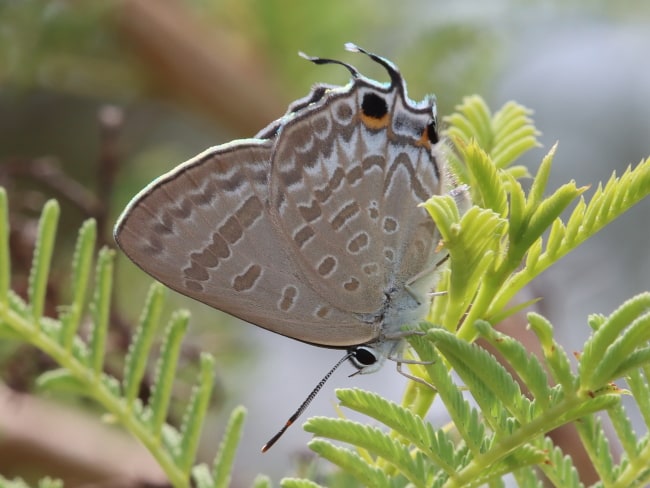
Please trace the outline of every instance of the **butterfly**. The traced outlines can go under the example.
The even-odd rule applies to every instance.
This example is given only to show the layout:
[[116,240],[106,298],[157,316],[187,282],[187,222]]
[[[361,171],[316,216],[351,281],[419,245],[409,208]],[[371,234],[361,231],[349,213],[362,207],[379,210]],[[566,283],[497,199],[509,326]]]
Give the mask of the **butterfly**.
[[346,349],[346,356],[332,369],[297,412],[298,416],[338,365],[349,358],[361,374],[377,371],[387,358],[398,358],[404,343],[403,327],[426,318],[438,273],[447,256],[434,223],[421,204],[431,196],[452,191],[455,186],[437,147],[439,140],[435,98],[429,96],[417,104],[408,98],[405,81],[393,62],[348,43],[346,49],[363,53],[387,70],[389,83],[381,83],[363,76],[355,67],[342,61],[301,55],[313,63],[342,65],[352,75],[347,86],[316,85],[307,96],[292,103],[284,116],[269,125],[252,138],[232,141],[207,150],[153,181],[132,199],[117,222],[114,233],[117,244],[132,261],[150,275],[176,291],[265,329],[317,346]]

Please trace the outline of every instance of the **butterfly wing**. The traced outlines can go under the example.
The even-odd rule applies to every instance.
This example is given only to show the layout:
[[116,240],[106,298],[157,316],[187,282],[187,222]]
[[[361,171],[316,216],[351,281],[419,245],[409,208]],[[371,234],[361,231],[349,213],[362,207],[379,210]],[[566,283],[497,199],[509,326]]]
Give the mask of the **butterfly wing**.
[[143,270],[176,291],[247,321],[281,334],[306,342],[333,347],[344,347],[370,341],[376,337],[377,330],[339,307],[333,305],[312,290],[290,256],[290,252],[268,211],[270,163],[274,140],[248,139],[212,148],[157,179],[136,196],[123,213],[115,227],[115,239],[122,250]]
[[418,204],[440,191],[441,186],[437,164],[433,153],[430,124],[435,124],[433,101],[425,101],[418,107],[407,99],[403,84],[382,85],[359,76],[349,86],[325,92],[321,99],[301,110],[281,128],[272,158],[271,209],[292,251],[291,256],[319,295],[342,309],[381,318],[390,295],[432,262],[437,242],[434,223]]

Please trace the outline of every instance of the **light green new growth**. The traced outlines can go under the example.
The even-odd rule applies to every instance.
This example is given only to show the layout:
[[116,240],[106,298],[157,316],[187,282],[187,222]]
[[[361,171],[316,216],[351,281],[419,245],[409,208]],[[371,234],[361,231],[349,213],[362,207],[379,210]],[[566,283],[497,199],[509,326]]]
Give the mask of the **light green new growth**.
[[[650,292],[631,298],[609,316],[584,317],[592,330],[574,369],[566,352],[554,339],[552,324],[538,313],[527,313],[528,325],[540,342],[542,357],[533,356],[521,342],[493,329],[500,320],[526,308],[530,303],[512,303],[513,298],[537,276],[650,193],[650,159],[597,187],[590,199],[583,196],[588,189],[571,182],[552,192],[547,187],[555,146],[545,155],[527,193],[518,181],[529,172],[515,161],[539,143],[527,109],[510,102],[493,116],[480,98],[471,96],[448,119],[449,161],[460,183],[467,186],[474,205],[462,214],[451,196],[437,194],[423,204],[440,231],[441,243],[450,255],[426,323],[420,324],[423,334],[407,338],[423,363],[409,365],[410,372],[427,383],[409,382],[401,406],[359,389],[336,391],[342,406],[371,418],[370,426],[344,419],[311,418],[304,428],[318,436],[308,447],[340,468],[352,483],[382,488],[504,486],[503,477],[509,473],[520,486],[543,486],[540,471],[553,486],[581,487],[575,465],[546,434],[557,427],[574,421],[580,439],[604,487],[641,486],[650,482],[650,443],[647,435],[640,437],[634,431],[620,397],[625,393],[635,401],[647,429],[650,423]],[[40,222],[26,302],[10,290],[8,207],[5,191],[0,188],[0,336],[26,341],[50,356],[60,367],[39,377],[39,387],[64,389],[92,398],[151,451],[175,487],[189,486],[227,488],[246,412],[235,408],[213,465],[195,464],[196,452],[211,393],[214,359],[201,355],[199,377],[178,430],[166,423],[182,340],[190,317],[184,310],[174,313],[165,329],[150,400],[146,405],[137,396],[158,332],[164,296],[163,286],[153,284],[129,349],[122,382],[104,373],[104,352],[109,322],[114,252],[103,248],[97,257],[91,286],[96,229],[92,220],[81,227],[72,265],[70,303],[62,307],[57,321],[43,316],[45,294],[59,212],[56,201],[46,203]],[[445,406],[451,420],[448,426],[435,426],[424,418],[436,400]],[[282,481],[284,488],[312,488],[320,486],[311,481],[291,478]],[[86,342],[77,334],[82,318],[90,320],[90,333]],[[479,336],[501,355],[501,362],[474,342]],[[615,432],[608,439],[601,425],[603,416],[608,418]],[[0,479],[0,486],[22,487],[24,482]],[[270,488],[269,478],[258,477],[253,486]],[[611,445],[620,445],[620,460],[613,457]],[[324,437],[353,446],[333,445]],[[59,486],[46,479],[39,486]],[[560,218],[574,204],[568,219]]]
[[[495,324],[532,303],[511,304],[512,299],[537,276],[650,193],[650,158],[599,186],[589,200],[583,197],[588,188],[569,183],[550,193],[547,183],[556,146],[544,157],[528,193],[517,180],[527,175],[525,168],[514,165],[516,159],[539,143],[527,109],[510,102],[493,116],[479,97],[467,98],[448,120],[449,161],[460,183],[467,185],[474,205],[462,215],[449,195],[436,195],[423,204],[440,230],[441,244],[450,253],[449,266],[441,280],[426,323],[421,325],[425,336],[409,335],[409,341],[424,364],[410,365],[411,373],[436,386],[436,392],[419,383],[409,382],[401,407],[370,393],[354,390],[337,390],[341,405],[372,418],[373,428],[352,421],[311,418],[304,428],[319,436],[350,444],[354,449],[335,446],[320,438],[310,442],[310,447],[364,485],[434,487],[503,486],[502,476],[511,473],[520,486],[543,486],[539,471],[555,486],[582,486],[573,462],[547,436],[549,430],[576,421],[580,439],[605,486],[643,486],[650,478],[650,443],[647,436],[637,437],[620,402],[622,393],[634,397],[646,424],[650,428],[650,292],[633,297],[608,317],[590,317],[593,332],[578,360],[577,372],[573,370],[569,357],[554,339],[551,323],[533,312],[527,318],[543,349],[543,358],[534,357],[520,342],[493,329]],[[452,423],[442,429],[422,420],[437,399],[445,406]],[[617,438],[608,440],[596,416],[599,412],[609,416]],[[481,337],[502,355],[502,363],[473,341]],[[624,453],[617,465],[609,444],[619,443]],[[471,406],[463,396],[471,394],[476,406]],[[574,203],[568,220],[560,217]],[[511,375],[506,366],[517,374],[522,386]],[[613,383],[625,381],[627,390]]]

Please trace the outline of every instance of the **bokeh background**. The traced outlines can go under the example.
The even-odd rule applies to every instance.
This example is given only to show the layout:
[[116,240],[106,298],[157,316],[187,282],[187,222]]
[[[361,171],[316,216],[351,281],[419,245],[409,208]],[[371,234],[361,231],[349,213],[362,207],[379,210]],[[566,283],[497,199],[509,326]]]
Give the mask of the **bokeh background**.
[[[343,44],[349,40],[397,62],[408,83],[411,98],[418,100],[428,93],[437,94],[440,115],[448,114],[464,95],[480,93],[494,110],[510,99],[532,108],[543,146],[525,157],[533,173],[551,144],[560,141],[550,184],[552,189],[573,178],[581,185],[595,185],[650,154],[650,3],[642,1],[491,1],[359,0],[316,2],[269,0],[0,0],[0,184],[8,189],[11,204],[13,289],[24,291],[38,213],[46,199],[59,198],[63,208],[48,303],[65,303],[70,259],[77,228],[88,216],[98,219],[101,243],[112,246],[111,226],[130,198],[152,179],[211,146],[251,135],[282,114],[292,100],[304,96],[315,82],[345,84],[349,74],[337,66],[315,66],[296,56],[298,51],[349,61],[370,77],[385,79],[383,71],[363,56],[344,51]],[[218,369],[213,413],[204,433],[201,455],[207,461],[214,456],[228,412],[240,403],[250,410],[232,485],[247,486],[258,472],[277,479],[285,475],[315,473],[328,467],[311,464],[306,444],[309,438],[297,425],[266,455],[258,448],[278,429],[340,355],[279,337],[169,292],[168,309],[189,308],[194,316],[184,353],[187,376],[179,375],[178,396],[186,399],[198,350],[210,350],[217,358]],[[148,456],[117,429],[98,425],[98,412],[82,400],[56,396],[32,396],[34,375],[52,366],[45,357],[19,344],[1,341],[0,356],[0,474],[34,479],[44,474],[65,477],[73,487],[101,479],[105,486],[137,486],[140,481],[161,482],[161,476]],[[626,298],[650,288],[650,202],[645,201],[535,282],[530,292],[543,298],[539,308],[555,325],[567,351],[578,351],[589,331],[586,321],[588,313],[609,313]],[[111,346],[116,374],[151,280],[122,256],[118,260]],[[343,367],[324,389],[306,415],[336,415],[334,388],[356,386],[379,392],[398,402],[406,380],[390,367],[367,377],[346,378],[352,368]],[[444,412],[432,415],[433,422],[445,422]]]

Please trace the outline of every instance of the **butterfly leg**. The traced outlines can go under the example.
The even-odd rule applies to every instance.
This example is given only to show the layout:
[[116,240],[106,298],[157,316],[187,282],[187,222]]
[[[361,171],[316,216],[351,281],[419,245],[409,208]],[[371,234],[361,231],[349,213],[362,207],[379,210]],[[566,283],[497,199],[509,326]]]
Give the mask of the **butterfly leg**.
[[396,367],[398,373],[407,378],[415,382],[432,389],[432,390],[437,392],[437,390],[432,384],[421,378],[412,375],[403,371],[401,366],[405,363],[410,364],[431,364],[432,362],[425,363],[421,362],[412,361],[404,360],[397,360]]

